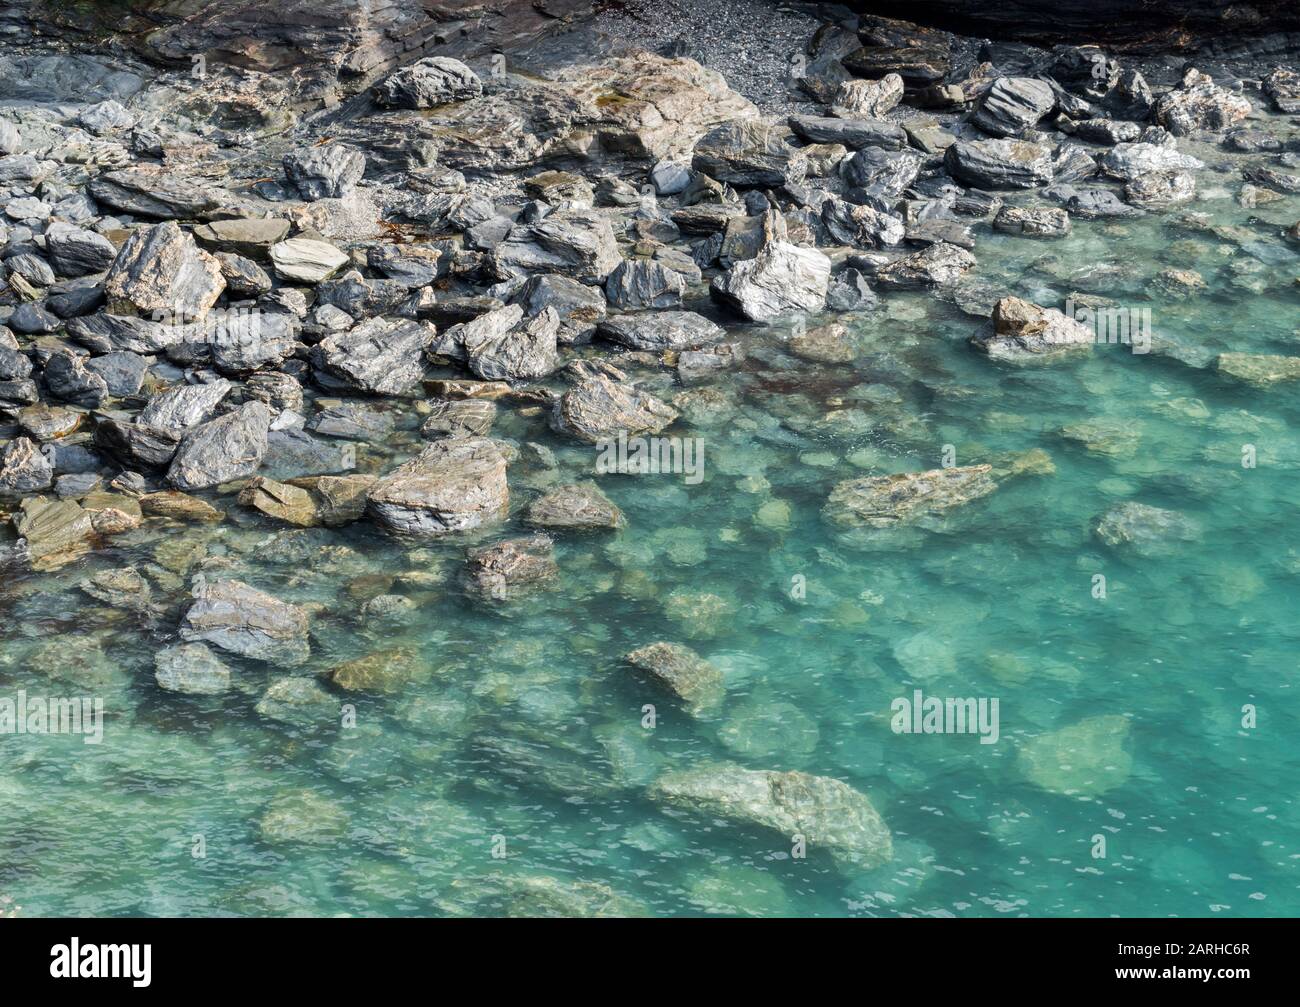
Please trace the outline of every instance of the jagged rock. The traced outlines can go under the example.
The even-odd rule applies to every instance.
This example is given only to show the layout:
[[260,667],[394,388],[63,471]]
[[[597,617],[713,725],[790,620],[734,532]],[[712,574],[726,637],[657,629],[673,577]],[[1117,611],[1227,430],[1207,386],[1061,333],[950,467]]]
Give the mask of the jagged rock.
[[361,152],[343,144],[330,143],[308,147],[297,148],[282,158],[286,175],[306,200],[343,197],[352,191],[365,173],[366,161]]
[[103,378],[107,385],[109,394],[114,397],[132,397],[139,393],[151,361],[143,356],[128,352],[114,352],[90,358],[86,363],[86,369]]
[[678,419],[678,412],[648,393],[618,381],[605,374],[596,373],[581,378],[560,397],[554,408],[551,421],[555,429],[589,443],[615,438],[621,433],[631,436],[648,433],[657,433]]
[[380,106],[415,110],[433,108],[447,103],[478,97],[483,93],[482,82],[470,68],[458,60],[446,57],[426,57],[393,73],[372,89],[372,97]]
[[1172,206],[1191,201],[1195,197],[1196,185],[1194,176],[1184,171],[1157,171],[1135,177],[1125,184],[1125,199],[1133,205],[1148,209]]
[[157,313],[186,321],[202,319],[226,287],[218,261],[211,255],[199,249],[190,236],[173,221],[167,221],[132,233],[122,247],[103,281],[109,311],[120,315]]
[[272,414],[261,401],[249,401],[230,413],[189,430],[176,451],[167,474],[168,483],[182,490],[205,489],[253,474],[260,465],[267,449],[267,437]]
[[1102,103],[1104,108],[1113,115],[1125,119],[1141,122],[1148,120],[1155,105],[1154,97],[1144,77],[1138,70],[1126,69],[1121,71],[1114,85],[1105,96]]
[[60,349],[51,355],[45,366],[43,376],[50,394],[56,398],[88,408],[97,408],[109,395],[107,383],[104,378],[86,368],[83,358],[66,349]]
[[906,231],[903,220],[895,215],[883,212],[867,204],[854,204],[830,195],[821,205],[820,221],[832,239],[838,243],[859,248],[881,248],[896,245],[904,238]]
[[422,453],[376,481],[368,493],[368,512],[381,527],[396,533],[427,537],[434,537],[498,522],[505,517],[508,507],[506,460],[495,442],[484,438],[469,437],[440,440],[428,445]]
[[231,669],[203,643],[189,643],[165,648],[155,654],[155,679],[160,687],[168,691],[191,695],[217,695],[229,690],[231,682]]
[[140,425],[181,433],[208,419],[233,388],[232,383],[223,377],[203,384],[179,385],[154,395],[139,414],[137,421]]
[[1113,177],[1126,181],[1130,181],[1155,172],[1170,171],[1187,171],[1203,168],[1205,164],[1191,155],[1181,154],[1174,148],[1139,141],[1138,143],[1122,143],[1103,153],[1097,161],[1102,170]]
[[1251,102],[1244,96],[1234,93],[1218,86],[1206,75],[1191,69],[1184,77],[1182,87],[1167,92],[1155,102],[1155,120],[1176,136],[1186,136],[1198,130],[1221,131],[1248,116],[1252,110]]
[[490,545],[469,550],[465,574],[470,593],[484,599],[498,602],[509,601],[534,592],[555,579],[560,572],[553,555],[553,541],[548,535],[541,533],[525,537],[509,539]]
[[1113,506],[1098,522],[1094,532],[1102,542],[1113,548],[1127,547],[1142,555],[1160,555],[1173,548],[1175,543],[1193,541],[1200,536],[1200,527],[1197,522],[1178,511],[1168,510],[1130,501]]
[[25,437],[18,437],[5,445],[0,463],[0,495],[17,495],[49,489],[53,484],[54,471],[51,463],[34,442]]
[[94,445],[98,451],[129,466],[145,468],[160,468],[169,464],[180,442],[180,432],[157,428],[141,423],[132,423],[106,416],[98,418],[94,434]]
[[664,266],[657,261],[640,259],[624,259],[604,283],[608,305],[618,308],[672,308],[680,306],[686,286],[685,277],[680,273]]
[[426,323],[410,321],[391,321],[381,318],[370,318],[347,331],[329,336],[311,350],[311,359],[318,381],[328,388],[397,396],[407,391],[419,381],[424,371],[423,352],[435,336],[435,329]]
[[1033,127],[1056,106],[1056,97],[1050,86],[1042,80],[1023,77],[1001,77],[996,79],[977,105],[971,121],[983,131],[997,137],[1016,137]]
[[171,321],[158,321],[131,316],[98,313],[87,317],[70,319],[67,325],[68,335],[95,353],[122,351],[147,355],[172,349],[182,342],[203,341],[200,322],[187,325],[175,324]]
[[1025,141],[1008,139],[993,139],[976,141],[959,141],[948,148],[945,154],[945,167],[959,181],[978,188],[998,190],[1028,188],[1049,184],[1053,181],[1052,153],[1049,147]]
[[311,494],[305,489],[258,476],[251,479],[239,493],[238,502],[243,506],[257,510],[270,517],[301,527],[310,527],[319,524],[316,504]]
[[79,277],[99,273],[108,269],[117,255],[117,250],[108,239],[97,233],[62,221],[54,221],[46,230],[46,252],[54,269],[58,275],[66,277]]
[[1095,334],[1090,328],[1055,309],[1043,308],[1017,297],[1004,297],[994,306],[992,328],[971,338],[972,346],[995,359],[1014,362],[1051,359],[1086,350],[1095,342]]
[[830,523],[843,527],[889,528],[944,514],[948,511],[992,493],[997,487],[990,474],[992,470],[988,464],[891,475],[866,477],[840,482],[832,491],[823,512]]
[[1300,379],[1300,357],[1233,352],[1220,354],[1215,361],[1216,370],[1220,373],[1257,386],[1265,387],[1281,382]]
[[607,317],[598,328],[599,336],[634,350],[657,351],[697,348],[720,340],[725,337],[725,330],[697,313],[688,311],[643,311]]
[[368,265],[374,270],[410,289],[424,287],[434,282],[445,269],[444,252],[438,247],[407,244],[377,246],[370,248],[367,254]]
[[189,180],[164,169],[149,167],[136,167],[109,172],[95,177],[89,184],[89,194],[103,207],[141,217],[161,220],[192,219],[200,217],[220,206],[220,196],[217,191]]
[[888,862],[893,857],[892,836],[867,796],[837,780],[799,772],[753,771],[728,762],[664,774],[651,785],[648,792],[651,799],[706,816],[770,830],[786,845],[795,834],[803,837],[812,851],[824,848],[841,864],[866,871]]
[[[504,332],[491,332],[481,339],[474,339],[470,333],[465,336],[464,346],[469,367],[476,376],[486,380],[529,380],[547,377],[560,367],[557,345],[559,319],[554,309],[548,307],[534,317],[521,320]],[[517,304],[502,308],[502,312],[522,313]]]
[[788,228],[784,217],[779,211],[769,210],[757,215],[739,215],[731,217],[726,224],[717,256],[718,261],[726,269],[736,262],[754,258],[763,250],[778,241],[786,241],[788,237]]
[[492,253],[492,261],[496,274],[503,280],[539,272],[556,273],[584,283],[601,284],[622,261],[613,231],[607,218],[596,210],[562,209],[549,214],[539,222],[514,226]]
[[1289,114],[1300,113],[1300,72],[1284,67],[1277,67],[1263,78],[1262,89],[1272,100],[1278,111]]
[[1004,206],[995,218],[992,225],[995,230],[1028,237],[1061,237],[1068,234],[1071,228],[1069,215],[1064,209],[1052,208],[1025,208]]
[[108,99],[85,108],[78,116],[78,123],[97,136],[103,136],[110,133],[127,129],[135,124],[136,119],[119,101]]
[[735,119],[716,127],[698,140],[693,153],[692,167],[714,179],[738,187],[769,187],[801,184],[806,174],[806,160],[798,150],[786,142],[787,131],[769,121],[748,117]]
[[1060,191],[1065,203],[1065,209],[1070,215],[1088,219],[1128,218],[1141,216],[1141,211],[1122,202],[1113,191],[1106,189],[1093,189],[1079,190],[1069,186],[1061,186]]
[[183,616],[179,631],[183,641],[205,643],[244,657],[288,667],[300,665],[308,659],[310,652],[308,637],[309,619],[305,609],[279,600],[238,580],[226,579],[202,584],[196,591],[196,599]]
[[850,118],[860,116],[880,118],[896,107],[902,99],[904,92],[904,83],[902,77],[895,73],[890,73],[878,80],[850,79],[840,83],[830,104],[835,115]]
[[799,137],[813,144],[840,144],[852,150],[871,147],[894,151],[902,150],[908,143],[907,135],[902,127],[888,121],[866,118],[823,117],[806,115],[791,115],[788,120],[790,127]]
[[214,366],[225,373],[242,374],[269,366],[278,366],[298,348],[294,325],[288,315],[281,313],[232,310],[211,312],[205,322],[203,335]]
[[951,284],[976,265],[975,257],[968,251],[946,242],[937,242],[919,251],[878,268],[874,278],[879,285],[899,289],[910,289]]
[[1282,172],[1265,166],[1246,167],[1242,172],[1244,178],[1266,188],[1277,192],[1294,193],[1300,193],[1300,175]]
[[725,688],[722,673],[718,668],[684,645],[660,641],[628,653],[624,659],[631,666],[645,673],[686,703],[688,712],[694,717],[718,707],[724,696]]
[[523,523],[535,527],[566,530],[620,529],[626,525],[626,519],[620,509],[604,495],[595,483],[588,481],[560,486],[533,500],[523,513]]
[[331,276],[350,261],[348,255],[326,241],[303,237],[295,237],[278,242],[270,247],[269,254],[276,271],[282,278],[316,284]]
[[574,345],[589,342],[596,330],[597,325],[607,314],[606,300],[599,289],[557,274],[543,274],[530,277],[511,298],[511,302],[521,305],[529,316],[536,315],[546,308],[554,309],[561,324],[556,340],[563,345]]
[[20,511],[14,520],[15,531],[23,541],[25,552],[33,570],[44,572],[58,569],[82,557],[91,551],[94,532],[92,517],[77,502],[69,500],[50,500],[44,497],[28,497],[21,502]]
[[255,298],[270,291],[273,285],[271,278],[263,269],[250,259],[234,253],[218,252],[216,255],[229,296]]
[[873,147],[867,147],[858,151],[851,157],[841,162],[840,171],[846,183],[856,189],[848,195],[857,201],[868,201],[864,197],[873,197],[885,200],[892,205],[916,180],[924,160],[921,155],[911,150],[889,151]]
[[1136,123],[1103,119],[1088,119],[1071,123],[1071,130],[1076,137],[1089,142],[1113,146],[1122,142],[1135,142],[1139,140],[1142,130]]
[[730,306],[750,321],[766,321],[789,313],[814,313],[823,309],[829,282],[831,262],[823,253],[786,242],[774,242],[752,259],[736,263],[728,272],[715,278],[709,288],[714,298]]

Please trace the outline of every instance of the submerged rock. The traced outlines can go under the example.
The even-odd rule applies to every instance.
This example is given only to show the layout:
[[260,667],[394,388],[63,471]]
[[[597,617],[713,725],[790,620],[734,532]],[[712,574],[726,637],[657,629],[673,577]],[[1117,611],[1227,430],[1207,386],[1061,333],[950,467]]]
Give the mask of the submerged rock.
[[423,665],[415,651],[409,648],[397,648],[374,652],[336,666],[328,672],[328,676],[335,685],[345,690],[391,694],[399,693],[422,673]]
[[155,678],[159,686],[168,691],[192,695],[211,695],[223,693],[229,689],[231,681],[231,669],[201,642],[163,648],[155,656]]
[[620,529],[625,526],[626,520],[621,510],[607,498],[593,481],[586,481],[558,487],[533,500],[525,510],[522,519],[525,524],[545,529],[584,530]]
[[822,513],[831,523],[843,527],[889,528],[936,516],[990,494],[997,488],[988,464],[882,476],[870,476],[840,482],[833,490]]
[[1098,521],[1095,531],[1098,538],[1108,546],[1130,548],[1141,555],[1158,555],[1170,550],[1176,543],[1196,540],[1200,535],[1200,526],[1196,521],[1181,513],[1131,501],[1126,501],[1113,507]]
[[1232,352],[1220,354],[1215,361],[1215,368],[1218,372],[1259,387],[1267,387],[1280,383],[1300,379],[1300,357]]
[[876,270],[875,280],[881,286],[899,289],[912,289],[951,284],[976,265],[976,259],[969,251],[947,242],[939,241],[918,252],[888,263]]
[[649,796],[654,800],[706,816],[717,817],[775,832],[784,844],[801,835],[811,850],[826,849],[842,865],[869,870],[891,860],[893,853],[891,833],[867,796],[837,780],[798,772],[754,771],[726,762],[663,775],[649,787]]
[[536,534],[527,537],[515,538],[470,550],[466,567],[466,578],[470,592],[481,598],[499,602],[511,600],[533,592],[555,579],[559,572],[553,553],[553,541],[547,534]]
[[723,699],[725,688],[721,671],[685,645],[659,641],[640,648],[627,654],[624,659],[629,665],[644,672],[685,702],[690,713],[694,716],[718,706]]
[[1132,771],[1132,758],[1123,747],[1131,728],[1131,720],[1121,715],[1106,715],[1089,718],[1057,731],[1029,740],[1019,749],[1018,760],[1021,771],[1028,780],[1045,790],[1076,797],[1090,797],[1102,794],[1124,784]]
[[180,637],[187,642],[205,642],[234,654],[287,667],[299,666],[309,658],[308,613],[298,606],[283,602],[238,580],[228,579],[203,584],[181,622]]

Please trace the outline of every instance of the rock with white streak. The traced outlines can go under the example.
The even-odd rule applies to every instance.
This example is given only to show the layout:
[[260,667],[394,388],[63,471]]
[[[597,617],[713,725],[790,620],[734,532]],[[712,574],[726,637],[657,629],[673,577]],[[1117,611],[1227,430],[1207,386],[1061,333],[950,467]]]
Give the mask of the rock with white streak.
[[711,285],[711,294],[751,321],[765,321],[795,313],[816,313],[824,308],[832,263],[822,252],[785,242],[774,242],[753,258],[736,263],[729,271],[715,278]]
[[118,314],[162,315],[186,321],[202,319],[226,287],[218,259],[198,248],[191,236],[171,220],[132,233],[118,253],[103,283],[109,311]]

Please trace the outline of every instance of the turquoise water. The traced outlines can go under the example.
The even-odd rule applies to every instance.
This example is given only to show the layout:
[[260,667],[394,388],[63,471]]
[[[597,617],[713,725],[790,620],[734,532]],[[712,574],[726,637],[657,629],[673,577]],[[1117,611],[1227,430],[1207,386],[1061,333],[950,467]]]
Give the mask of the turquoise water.
[[[1293,385],[1254,388],[1204,367],[1218,351],[1295,354],[1300,343],[1296,256],[1276,236],[1300,215],[1300,198],[1245,211],[1208,176],[1198,204],[1218,233],[1176,226],[1176,212],[1122,224],[1077,222],[1073,236],[1053,243],[981,233],[977,278],[1046,305],[1079,291],[1150,309],[1161,352],[1098,345],[1088,357],[1025,369],[995,364],[966,345],[983,322],[928,294],[887,294],[878,313],[846,318],[860,349],[853,363],[816,364],[788,354],[782,329],[737,328],[751,350],[744,367],[703,387],[672,432],[704,439],[705,479],[695,487],[672,475],[597,477],[629,521],[622,532],[556,538],[561,578],[556,588],[497,609],[466,599],[457,581],[466,545],[500,538],[501,529],[437,544],[396,544],[362,523],[338,531],[285,529],[221,500],[228,519],[217,525],[147,525],[73,565],[0,583],[0,694],[103,695],[108,712],[103,745],[66,737],[0,736],[0,891],[29,914],[216,914],[408,915],[509,912],[500,892],[531,879],[604,885],[635,910],[656,915],[1293,915],[1300,911],[1296,662],[1298,405]],[[335,706],[296,727],[261,717],[253,707],[277,672],[233,658],[238,686],[223,698],[174,696],[154,685],[152,656],[176,624],[191,573],[240,577],[285,600],[314,606],[310,673],[398,644],[417,648],[425,674],[394,696],[334,693],[355,708],[356,726],[343,728]],[[661,771],[719,760],[836,777],[869,795],[894,834],[894,860],[871,873],[845,870],[819,849],[792,859],[787,837],[664,811],[644,790]],[[934,527],[866,537],[837,535],[820,514],[832,486],[850,477],[939,467],[947,445],[960,466],[1039,449],[1050,457]],[[716,713],[696,719],[622,669],[620,655],[659,638],[685,642],[724,670],[728,696]],[[526,452],[511,466],[512,518],[544,486],[592,476],[596,452],[553,435],[539,411],[502,408],[493,436],[552,449],[555,469]],[[935,696],[998,698],[1001,738],[892,733],[890,703],[918,687]],[[1184,512],[1201,532],[1152,555],[1102,544],[1092,530],[1111,505],[1130,500]],[[168,607],[154,631],[87,598],[76,586],[90,572],[142,563]],[[1070,772],[1031,772],[1033,743],[1078,724],[1086,738],[1080,760],[1100,759],[1105,790],[1070,793]],[[410,403],[394,404],[405,432],[384,448],[362,448],[358,466],[379,471],[417,449],[420,415]],[[1186,301],[1147,295],[1148,281],[1164,268],[1199,270],[1208,288]],[[384,592],[415,602],[405,623],[362,620],[361,603]],[[287,837],[268,825],[267,811],[306,790],[305,830]],[[636,373],[661,397],[682,394],[667,371]],[[609,894],[577,885],[572,906]],[[640,726],[645,702],[660,712],[654,731]],[[1256,446],[1256,468],[1242,467],[1244,444]]]

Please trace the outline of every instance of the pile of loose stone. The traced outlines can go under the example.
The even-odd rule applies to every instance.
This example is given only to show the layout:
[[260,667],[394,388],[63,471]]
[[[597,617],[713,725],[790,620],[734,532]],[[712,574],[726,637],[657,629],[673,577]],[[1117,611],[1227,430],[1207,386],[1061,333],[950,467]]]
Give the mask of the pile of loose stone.
[[[1201,161],[1178,149],[1181,137],[1212,138],[1241,157],[1241,200],[1260,202],[1300,190],[1300,146],[1275,128],[1300,111],[1300,73],[1273,68],[1250,97],[1192,67],[1164,92],[1096,47],[1015,48],[1015,70],[959,58],[955,37],[893,20],[828,21],[795,64],[811,112],[770,117],[692,59],[635,52],[538,78],[476,71],[451,57],[425,57],[374,82],[368,90],[277,133],[268,114],[246,127],[204,124],[201,111],[225,100],[258,111],[254,75],[214,65],[209,82],[163,74],[124,103],[0,106],[0,420],[0,498],[16,537],[0,546],[0,565],[55,571],[148,521],[219,521],[230,506],[303,528],[368,522],[393,535],[432,539],[508,521],[515,444],[491,436],[498,409],[545,409],[557,434],[583,444],[669,430],[680,410],[639,386],[637,375],[671,368],[683,387],[721,380],[744,363],[748,325],[789,325],[812,359],[835,361],[836,314],[870,312],[892,290],[930,290],[990,319],[972,348],[1002,362],[1046,360],[1088,350],[1093,333],[1055,308],[1008,297],[984,302],[970,286],[977,237],[989,229],[1034,240],[1068,234],[1072,219],[1125,218],[1182,207],[1194,199]],[[309,614],[235,580],[199,585],[178,629],[183,645],[160,656],[159,683],[187,691],[220,691],[229,673],[208,648],[293,668],[309,658]],[[471,550],[465,571],[472,593],[495,603],[518,596],[554,576],[551,534],[622,527],[624,518],[592,482],[566,484],[532,501],[520,517],[532,532]],[[826,505],[832,524],[879,527],[936,514],[995,489],[988,466],[841,482]],[[632,660],[692,704],[717,687],[688,650],[658,643]],[[403,460],[378,451],[394,426],[385,398],[422,417],[426,447]],[[713,807],[715,787],[694,778],[664,785],[683,803]],[[1300,376],[1292,360],[1225,363],[1231,373]],[[143,589],[126,575],[88,580],[86,591],[101,599]],[[773,800],[821,806],[827,783],[790,785]],[[316,684],[288,677],[262,705],[299,703]],[[889,839],[869,806],[856,812],[871,850]],[[741,817],[789,821],[754,796]],[[366,669],[350,668],[335,684],[368,683]],[[772,780],[740,781],[770,798]]]

